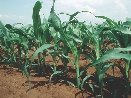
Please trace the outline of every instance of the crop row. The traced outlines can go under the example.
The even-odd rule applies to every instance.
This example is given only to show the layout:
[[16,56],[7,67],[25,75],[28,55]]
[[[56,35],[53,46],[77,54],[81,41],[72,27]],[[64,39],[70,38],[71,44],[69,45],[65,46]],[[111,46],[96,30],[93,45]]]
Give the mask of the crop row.
[[[71,62],[75,68],[76,80],[76,85],[67,80],[62,80],[82,90],[84,85],[87,83],[94,92],[94,85],[97,85],[99,87],[99,91],[98,98],[103,98],[103,87],[105,83],[103,81],[105,74],[109,68],[114,66],[119,68],[123,76],[124,80],[124,87],[125,91],[124,94],[125,98],[128,98],[129,92],[131,85],[130,81],[129,74],[131,67],[131,40],[130,42],[131,36],[131,19],[127,18],[126,22],[116,22],[104,16],[95,16],[96,18],[100,18],[106,21],[101,24],[97,24],[93,25],[91,24],[87,25],[85,22],[81,22],[75,17],[81,13],[91,13],[87,11],[77,12],[71,14],[64,13],[59,14],[65,14],[69,16],[69,21],[62,22],[54,10],[54,6],[55,0],[54,1],[48,19],[45,18],[41,20],[39,13],[42,6],[41,2],[38,0],[34,6],[32,15],[33,25],[30,24],[25,26],[22,24],[16,24],[12,25],[8,24],[4,25],[0,20],[0,63],[9,64],[14,64],[25,73],[30,82],[30,77],[28,69],[34,66],[37,67],[39,75],[45,74],[46,70],[46,66],[50,67],[52,71],[49,82],[51,82],[53,77],[58,77],[58,76],[62,77],[62,76],[66,78],[68,74],[68,63]],[[88,82],[89,77],[94,77],[94,74],[86,74],[86,77],[81,78],[88,68],[93,66],[96,70],[96,77],[99,82],[95,84]],[[86,66],[80,71],[79,64],[79,58],[82,53],[89,62],[90,60],[90,64]],[[123,59],[124,67],[123,67],[115,63],[109,61],[112,59]],[[45,60],[48,55],[52,57],[54,65],[52,66],[49,64],[47,65]],[[57,60],[61,60],[64,66],[62,70],[57,70]],[[68,55],[69,53],[73,54],[74,60]],[[117,91],[115,91],[114,96],[117,96]],[[37,62],[34,63],[34,59],[35,61],[37,55]],[[21,25],[21,27],[17,27],[17,25]],[[113,79],[115,78],[113,75]]]

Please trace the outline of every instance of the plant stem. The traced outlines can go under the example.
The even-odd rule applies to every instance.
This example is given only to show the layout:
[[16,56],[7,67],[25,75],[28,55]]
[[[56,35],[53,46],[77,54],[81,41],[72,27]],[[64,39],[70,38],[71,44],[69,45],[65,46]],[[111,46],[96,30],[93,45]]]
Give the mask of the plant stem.
[[[129,70],[130,66],[130,61],[129,59],[126,63],[126,67],[125,65],[126,71],[126,89],[125,98],[128,98],[129,92],[129,86],[130,88],[129,83],[130,85],[129,80],[129,72],[130,68]],[[129,52],[128,51],[128,53],[129,53]]]
[[76,75],[77,86],[79,89],[80,84],[79,73],[79,56],[78,54],[75,58],[75,63]]

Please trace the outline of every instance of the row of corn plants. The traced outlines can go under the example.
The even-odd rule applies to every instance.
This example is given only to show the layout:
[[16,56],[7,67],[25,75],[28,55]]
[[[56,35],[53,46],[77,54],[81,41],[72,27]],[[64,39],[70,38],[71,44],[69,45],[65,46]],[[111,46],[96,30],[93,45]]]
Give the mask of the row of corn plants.
[[[93,25],[91,24],[87,25],[85,22],[81,22],[75,17],[81,13],[88,13],[93,14],[87,11],[77,12],[70,14],[62,12],[59,14],[65,14],[69,16],[69,20],[62,22],[59,17],[55,12],[54,8],[55,0],[53,0],[53,5],[50,12],[48,19],[44,18],[42,21],[39,14],[42,4],[39,0],[36,2],[33,8],[32,21],[33,19],[33,25],[30,24],[25,26],[23,24],[19,23],[11,25],[9,24],[4,25],[0,20],[0,50],[2,51],[0,55],[0,63],[3,64],[14,65],[19,68],[22,72],[26,74],[28,81],[30,81],[29,70],[32,67],[36,67],[38,75],[42,75],[47,72],[46,67],[50,67],[52,71],[49,81],[50,83],[54,77],[65,77],[60,80],[63,81],[82,90],[87,83],[94,93],[95,86],[98,86],[99,90],[97,97],[99,98],[103,98],[104,94],[103,92],[104,84],[104,77],[108,69],[112,66],[112,70],[114,73],[114,66],[119,68],[123,76],[124,80],[124,87],[125,91],[124,94],[125,98],[128,98],[130,90],[131,84],[129,74],[131,67],[131,53],[130,55],[131,47],[131,41],[130,43],[131,35],[131,19],[127,18],[126,22],[119,21],[118,23],[104,16],[95,16],[96,18],[100,18],[106,21],[101,24],[97,24]],[[73,83],[67,79],[68,73],[68,64],[70,61],[75,68],[76,79],[76,83]],[[85,66],[82,70],[80,70],[79,63],[80,54],[84,54],[87,60],[90,60],[90,64]],[[96,71],[96,77],[92,74],[86,74],[83,78],[83,74],[91,67],[95,67]],[[112,59],[124,59],[124,67],[121,66],[113,62],[108,62]],[[57,57],[61,60],[64,66],[62,70],[57,70],[57,64],[58,60]],[[53,60],[54,65],[46,64],[46,58],[49,54]],[[94,84],[87,81],[90,77],[94,77],[99,81]],[[70,52],[73,55],[74,59],[73,61],[69,55]],[[115,89],[113,97],[116,98],[117,92]],[[36,56],[38,56],[36,64],[34,61]],[[32,50],[34,54],[30,55],[30,50]],[[16,26],[20,24],[22,26]],[[115,76],[112,77],[115,78]]]

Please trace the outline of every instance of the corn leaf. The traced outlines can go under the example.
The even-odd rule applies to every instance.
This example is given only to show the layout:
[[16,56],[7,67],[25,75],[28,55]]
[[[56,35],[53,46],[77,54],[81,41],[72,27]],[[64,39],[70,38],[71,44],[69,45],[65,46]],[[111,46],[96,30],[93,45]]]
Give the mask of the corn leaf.
[[34,34],[37,39],[39,35],[40,36],[39,32],[40,33],[41,32],[40,27],[41,25],[41,21],[39,13],[41,8],[42,8],[42,3],[39,1],[37,1],[34,6],[33,9],[32,20],[33,18],[33,20]]
[[55,71],[50,77],[49,83],[50,81],[51,83],[51,81],[53,77],[53,76],[58,75],[60,76],[63,72],[64,71]]
[[69,21],[71,21],[76,15],[80,13],[79,11],[75,12],[74,14],[70,15]]
[[106,20],[111,27],[114,25],[115,27],[119,27],[118,24],[109,18],[105,16],[94,16],[97,18],[101,18]]
[[53,0],[53,5],[50,12],[50,17],[49,15],[48,21],[52,27],[55,27],[53,28],[57,31],[59,31],[61,27],[61,22],[60,18],[56,15],[54,8],[54,6],[55,0]]
[[[88,78],[93,77],[93,75],[89,75],[91,74],[87,75],[86,78],[85,76],[81,83],[80,87],[81,91],[85,83]],[[94,91],[94,89],[92,88],[93,93]]]
[[126,47],[128,48],[117,48],[110,50],[105,53],[105,55],[104,55],[97,60],[93,61],[93,62],[84,68],[83,69],[80,73],[80,77],[89,67],[94,66],[97,64],[98,64],[107,60],[114,59],[119,59],[123,58],[129,60],[131,60],[131,54],[124,54],[119,52],[126,51],[131,51],[131,47]]
[[6,29],[2,22],[0,20],[0,28],[5,36],[7,35]]
[[33,61],[35,56],[39,54],[38,53],[42,52],[47,49],[55,45],[47,44],[45,44],[43,45],[36,50],[33,54],[32,57],[32,61]]
[[61,80],[61,82],[65,82],[74,87],[76,87],[75,84],[69,81]]
[[102,81],[104,76],[104,75],[109,68],[110,66],[115,65],[113,63],[107,64],[107,62],[105,66],[104,64],[104,67],[101,69],[99,77],[99,81]]

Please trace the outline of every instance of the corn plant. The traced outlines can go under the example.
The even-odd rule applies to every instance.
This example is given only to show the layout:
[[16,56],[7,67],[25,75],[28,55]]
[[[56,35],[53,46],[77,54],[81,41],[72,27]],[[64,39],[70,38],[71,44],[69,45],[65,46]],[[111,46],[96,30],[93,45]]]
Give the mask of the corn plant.
[[[107,58],[113,59],[111,58],[115,59],[115,58],[114,55],[108,55],[109,57],[101,56],[104,55],[100,53],[102,53],[100,46],[100,43],[103,43],[99,41],[103,38],[100,38],[99,34],[99,30],[101,34],[101,30],[104,34],[103,30],[105,31],[106,29],[109,33],[108,35],[111,40],[110,36],[111,38],[112,36],[114,40],[115,38],[115,40],[120,43],[117,44],[121,45],[119,46],[127,44],[129,47],[130,45],[129,39],[126,38],[130,38],[129,36],[131,35],[125,35],[125,33],[128,33],[126,28],[122,28],[117,25],[118,24],[114,22],[108,18],[101,16],[97,16],[97,17],[106,19],[108,23],[109,26],[105,28],[106,27],[102,28],[104,27],[101,28],[101,27],[96,31],[98,32],[95,36],[91,37],[93,40],[93,43],[91,44],[94,44],[95,51],[96,55],[96,59],[90,62],[94,62],[100,61],[99,64],[97,62],[97,64],[95,63],[96,71],[98,76],[99,84],[100,92],[100,96],[102,96],[103,81],[103,77],[105,73],[108,69],[111,66],[115,64],[113,64],[103,63],[103,66],[101,62],[104,60],[101,61],[99,59],[103,58],[102,59],[105,57],[105,59],[109,59]],[[127,68],[128,69],[126,73],[129,73],[129,70],[130,67],[129,66],[130,61],[129,60],[127,64],[126,63],[125,69]],[[125,97],[127,98],[129,90],[129,83],[128,81],[127,84],[127,88],[126,92],[127,90]],[[118,58],[116,56],[116,59],[122,58],[123,58],[125,57],[123,57],[119,55]],[[128,53],[128,54],[127,54],[125,58],[126,60],[126,57],[130,56],[128,55],[129,54],[129,50],[128,51],[128,52],[126,52],[124,53]],[[128,40],[122,41],[121,41],[123,37],[124,40],[125,38]],[[93,63],[91,63],[91,66],[95,64]],[[88,66],[83,70],[86,70],[86,68],[90,67]],[[126,79],[127,77],[124,79],[128,80],[129,81],[129,79],[130,78]],[[122,33],[125,36],[121,36]],[[91,36],[92,36],[91,32],[90,31]],[[120,33],[117,32],[121,31],[120,32]],[[105,53],[107,51],[106,49]],[[125,55],[125,54],[123,54],[121,55]],[[83,73],[83,71],[80,72]],[[125,75],[128,76],[128,75],[129,74]],[[113,33],[114,35],[111,34]],[[128,68],[126,67],[127,66],[128,66]],[[108,53],[110,53],[109,51]],[[124,42],[126,43],[123,43]]]
[[[120,25],[120,27],[115,29],[116,30],[112,30],[112,34],[113,33],[121,48],[125,48],[131,46],[131,41],[130,43],[131,35],[131,30],[130,29],[131,25],[131,21],[129,20],[127,20],[127,21]],[[124,68],[125,70],[123,74],[125,74],[124,77],[126,81],[126,89],[125,98],[128,98],[129,88],[129,84],[130,86],[129,82],[129,78],[130,64],[130,60],[125,60],[125,67]],[[130,52],[128,51],[122,53],[126,54],[130,54]]]
[[[10,55],[6,57],[8,58],[4,59],[6,60],[0,61],[1,64],[7,64],[11,65],[10,64],[14,66],[14,65],[22,70],[22,72],[23,72],[25,73],[27,78],[28,78],[28,81],[30,81],[29,75],[27,70],[28,64],[27,58],[25,58],[24,63],[18,63],[17,59],[16,61],[16,56],[14,51],[15,49],[14,50],[14,46],[17,42],[18,47],[20,45],[24,45],[21,47],[24,52],[26,51],[28,47],[26,43],[24,43],[25,39],[27,42],[27,38],[24,37],[28,37],[24,34],[23,30],[16,28],[15,28],[10,25],[6,25],[4,26],[1,21],[0,23],[0,28],[2,29],[2,33],[4,38],[2,43],[6,50],[5,51],[5,55],[3,56],[6,56],[6,54]],[[22,52],[19,56],[21,57]],[[22,60],[22,58],[19,59]],[[8,27],[10,26],[11,28]]]
[[[80,22],[76,17],[80,12],[78,11],[72,14],[65,13],[69,16],[69,21],[61,23],[61,20],[55,12],[54,8],[55,0],[53,0],[53,4],[48,19],[44,18],[42,22],[39,13],[42,7],[42,3],[39,1],[36,2],[33,8],[32,21],[33,19],[33,25],[24,26],[23,23],[20,28],[16,27],[17,24],[12,25],[8,24],[4,25],[0,20],[0,47],[3,51],[4,57],[1,56],[0,63],[10,64],[14,64],[18,66],[25,73],[28,80],[30,80],[28,71],[27,70],[29,66],[33,67],[33,61],[36,55],[38,55],[38,64],[34,65],[38,68],[38,72],[41,76],[46,71],[45,67],[46,63],[45,61],[47,53],[52,56],[54,65],[53,67],[49,65],[53,71],[49,81],[51,81],[54,76],[59,76],[63,75],[66,79],[68,73],[68,69],[67,65],[70,60],[75,68],[76,72],[76,85],[67,80],[66,82],[76,87],[76,86],[82,90],[83,87],[87,79],[95,75],[90,74],[82,78],[83,73],[85,73],[88,68],[93,66],[96,68],[97,82],[96,84],[99,88],[99,92],[98,97],[103,97],[103,93],[104,81],[103,81],[105,73],[106,73],[110,66],[115,66],[119,68],[123,75],[126,83],[125,86],[125,98],[128,98],[129,92],[129,88],[131,83],[129,81],[129,72],[131,68],[131,53],[130,55],[131,47],[131,41],[130,43],[131,35],[131,19],[127,18],[127,22],[122,22],[120,21],[117,23],[110,19],[104,16],[94,16],[97,18],[101,18],[107,20],[102,24],[88,25],[83,22]],[[82,70],[80,70],[79,66],[79,62],[80,54],[84,54],[86,58],[90,60],[90,64]],[[122,57],[125,61],[125,66],[124,68],[118,65],[113,63],[107,62],[107,60],[114,59],[121,59]],[[61,59],[64,66],[64,70],[57,70],[57,55]],[[31,62],[30,64],[29,50],[33,47],[37,48],[31,56]],[[113,44],[115,49],[108,49],[109,44]],[[73,55],[74,61],[67,55],[71,52]],[[93,83],[88,83],[94,92]],[[88,11],[81,11],[84,12],[92,13]],[[16,48],[19,51],[14,52]],[[19,58],[20,62],[21,63],[17,63]],[[117,45],[121,48],[116,48]],[[60,45],[61,42],[64,45]],[[26,55],[23,57],[23,53]],[[66,14],[62,12],[61,14]],[[53,46],[52,44],[53,41]],[[64,81],[66,80],[61,80]]]
[[[37,1],[33,9],[32,19],[33,19],[34,34],[36,43],[38,44],[36,48],[36,49],[39,48],[44,44],[49,43],[48,41],[47,43],[48,39],[46,38],[47,36],[50,40],[50,37],[48,29],[48,19],[47,21],[45,17],[43,20],[43,23],[41,23],[41,19],[39,14],[40,10],[42,7],[42,3],[39,1]],[[45,69],[44,67],[45,66],[41,66],[41,62],[43,62],[43,65],[45,65],[45,63],[46,51],[44,51],[42,52],[43,56],[42,58],[40,55],[40,53],[38,53],[38,64],[39,68],[38,69],[40,74],[42,74],[42,71],[46,70]],[[40,70],[41,68],[42,70]]]
[[[102,46],[103,44],[106,38],[107,39],[110,41],[112,40],[109,38],[110,30],[115,27],[112,27],[114,23],[116,25],[114,22],[107,18],[102,16],[95,16],[101,18],[105,18],[109,21],[106,21],[110,24],[112,24],[111,27],[107,26],[109,27],[101,25],[94,26],[90,25],[92,26],[88,26],[87,33],[88,34],[87,39],[89,40],[88,43],[88,49],[92,52],[89,54],[90,53],[85,53],[86,56],[90,61],[92,64],[95,60],[96,61],[102,56],[105,51],[108,51],[104,49],[103,51]],[[112,64],[105,63],[101,63],[99,64],[98,64],[95,66],[97,75],[99,88],[100,90],[99,94],[101,97],[103,93],[102,88],[103,90],[103,77],[107,70]],[[86,76],[83,80],[82,84],[83,82],[84,84],[84,82],[88,76]],[[90,44],[93,45],[93,49],[90,48]],[[86,70],[86,68],[84,68],[84,72]],[[83,71],[81,71],[80,76],[82,72],[83,74]],[[101,78],[101,74],[103,74],[102,76]],[[87,69],[89,67],[88,65]],[[83,84],[82,85],[83,87]]]
[[[71,15],[70,16],[69,21],[65,27],[65,29],[63,30],[61,30],[62,36],[63,42],[64,40],[64,45],[68,46],[71,51],[73,55],[75,60],[74,62],[72,61],[74,66],[75,66],[76,73],[76,77],[77,87],[80,88],[81,83],[80,79],[79,70],[79,59],[81,52],[82,54],[82,49],[86,40],[86,38],[82,38],[85,32],[83,31],[85,30],[81,31],[83,23],[79,22],[75,17],[79,12],[77,12]],[[80,43],[79,50],[78,47],[78,43]]]
[[[37,43],[37,47],[35,48],[39,48],[41,45],[41,41],[40,43],[41,39],[42,32],[41,25],[41,21],[39,13],[41,8],[42,8],[41,2],[39,1],[37,1],[34,6],[33,9],[32,20],[33,18],[34,35],[36,39],[37,41],[38,39]],[[38,55],[38,67],[39,65],[38,69],[39,75],[41,73],[40,68],[41,70],[40,65],[40,61],[41,57],[40,56],[40,52]]]
[[[131,58],[130,59],[131,55],[130,54],[120,53],[124,51],[124,52],[128,51],[126,52],[130,51],[131,47],[126,47],[128,48],[116,48],[112,50],[107,51],[102,57],[92,63],[92,65],[95,65],[104,61],[112,59],[118,59],[123,58],[127,60],[130,60]],[[104,67],[100,75],[100,78],[104,78],[103,77],[104,73],[103,75],[104,71],[106,71],[108,69],[109,65],[108,65],[104,66]],[[126,93],[128,94],[129,90],[128,92],[129,88],[127,88],[128,87],[130,86],[126,86]],[[125,94],[125,97],[128,98],[128,97],[129,96]],[[126,84],[129,85],[129,84],[130,83]],[[124,75],[126,74],[125,72]],[[104,70],[104,68],[105,68],[105,69]],[[127,91],[127,89],[128,89],[128,90]]]
[[54,6],[55,0],[53,0],[53,5],[50,12],[50,17],[49,15],[48,21],[50,25],[49,29],[50,31],[51,36],[52,34],[54,44],[55,44],[54,48],[54,52],[52,54],[53,59],[54,63],[54,66],[53,71],[56,72],[56,65],[57,61],[56,60],[57,52],[55,52],[59,49],[58,48],[57,44],[59,40],[59,28],[61,27],[59,27],[61,23],[61,21],[58,21],[56,20],[58,17],[54,11]]

